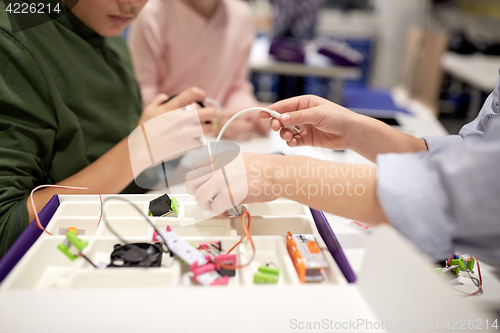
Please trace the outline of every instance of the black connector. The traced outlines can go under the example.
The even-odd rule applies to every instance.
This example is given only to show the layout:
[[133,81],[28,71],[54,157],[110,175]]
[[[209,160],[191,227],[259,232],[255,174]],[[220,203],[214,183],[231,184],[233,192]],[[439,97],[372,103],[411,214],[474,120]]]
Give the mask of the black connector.
[[173,210],[171,206],[171,200],[167,194],[165,194],[151,201],[149,205],[149,210],[153,217],[159,217],[164,216],[173,212]]

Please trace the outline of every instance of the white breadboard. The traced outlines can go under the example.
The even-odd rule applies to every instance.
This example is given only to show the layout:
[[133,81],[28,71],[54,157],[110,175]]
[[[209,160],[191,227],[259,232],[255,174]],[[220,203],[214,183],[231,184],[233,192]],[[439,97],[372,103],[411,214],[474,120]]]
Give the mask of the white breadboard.
[[[97,225],[100,208],[99,198],[94,195],[69,195],[60,197],[60,205],[47,227],[52,236],[44,232],[11,272],[0,286],[0,291],[17,290],[64,290],[96,288],[143,288],[174,287],[184,285],[182,275],[189,271],[189,266],[164,254],[161,267],[143,268],[114,268],[96,269],[82,258],[71,262],[57,247],[65,238],[65,232],[69,226],[79,229],[79,238],[89,243],[83,252],[88,257],[97,265],[107,266],[115,244],[122,244],[105,225],[104,221]],[[271,264],[279,267],[280,273],[277,285],[301,285],[294,267],[286,248],[286,234],[288,230],[295,234],[313,234],[327,261],[328,267],[322,270],[324,284],[347,284],[345,280],[318,233],[308,207],[288,200],[277,200],[270,203],[255,203],[247,206],[252,218],[250,233],[253,239],[256,251],[255,259],[250,265],[237,271],[236,276],[231,278],[228,287],[237,286],[258,286],[253,283],[253,276],[261,265]],[[168,224],[175,233],[188,242],[196,245],[204,243],[221,241],[223,251],[227,250],[244,235],[241,217],[228,218],[214,217],[195,224],[185,223],[208,214],[197,205],[192,196],[184,195],[170,195],[178,199],[180,206],[180,215],[157,218],[150,218],[158,229],[163,232]],[[136,210],[124,201],[107,201],[106,210],[107,220],[118,233],[129,242],[152,242],[154,230]],[[159,195],[121,195],[147,215],[150,201]],[[252,252],[250,243],[246,240],[234,250],[239,264],[244,264],[250,259]]]

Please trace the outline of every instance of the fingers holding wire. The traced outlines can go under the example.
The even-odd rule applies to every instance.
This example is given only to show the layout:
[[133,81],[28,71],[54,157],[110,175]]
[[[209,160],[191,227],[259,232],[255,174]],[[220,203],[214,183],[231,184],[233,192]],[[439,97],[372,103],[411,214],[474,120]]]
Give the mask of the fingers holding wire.
[[270,124],[273,131],[278,132],[283,126],[278,119],[273,118],[270,120]]
[[302,136],[303,135],[307,134],[307,130],[306,129],[302,129],[300,134],[298,133],[294,130],[284,127],[282,127],[280,131],[280,137],[286,142],[288,146],[293,147],[303,146],[305,145],[304,140]]

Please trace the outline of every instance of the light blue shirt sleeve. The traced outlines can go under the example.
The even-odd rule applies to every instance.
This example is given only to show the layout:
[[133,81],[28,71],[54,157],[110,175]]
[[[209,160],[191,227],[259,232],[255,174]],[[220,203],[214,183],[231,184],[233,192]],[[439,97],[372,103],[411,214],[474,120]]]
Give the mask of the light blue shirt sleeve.
[[405,236],[434,259],[439,260],[447,259],[451,252],[457,249],[474,254],[479,259],[494,265],[500,266],[500,121],[498,104],[499,98],[499,79],[496,89],[488,98],[476,119],[462,128],[458,136],[432,137],[424,138],[430,151],[413,154],[380,154],[377,159],[378,171],[377,195],[384,211],[391,223]]

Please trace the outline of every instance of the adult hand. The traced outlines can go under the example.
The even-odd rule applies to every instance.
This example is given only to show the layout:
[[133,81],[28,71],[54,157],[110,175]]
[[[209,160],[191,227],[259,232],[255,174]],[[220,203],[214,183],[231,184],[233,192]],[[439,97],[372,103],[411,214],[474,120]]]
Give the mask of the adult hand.
[[[271,126],[274,131],[280,131],[280,135],[287,143],[290,147],[305,146],[305,145],[340,150],[349,148],[350,144],[349,133],[357,114],[343,107],[322,98],[310,95],[306,95],[283,100],[272,105],[268,108],[282,114],[280,120],[275,119],[271,119]],[[298,126],[301,130],[300,134],[283,126],[285,126]],[[270,118],[269,114],[261,111],[260,118]]]

